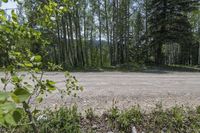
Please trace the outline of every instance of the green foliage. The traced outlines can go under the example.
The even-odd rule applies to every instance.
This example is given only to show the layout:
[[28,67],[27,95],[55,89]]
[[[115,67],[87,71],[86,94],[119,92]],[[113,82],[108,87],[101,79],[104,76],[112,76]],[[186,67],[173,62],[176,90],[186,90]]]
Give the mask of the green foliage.
[[[175,133],[173,132],[180,133],[196,133],[200,131],[200,127],[199,120],[200,122],[199,106],[195,109],[179,107],[175,107],[164,110],[161,105],[152,110],[147,113],[143,113],[138,107],[134,107],[126,110],[120,110],[115,107],[109,110],[108,114],[104,114],[88,122],[88,118],[83,117],[78,112],[76,106],[68,108],[60,108],[54,111],[48,110],[40,111],[35,117],[36,121],[35,121],[38,126],[38,132],[43,133],[61,133],[59,132],[66,133],[78,133],[86,131],[87,132],[106,132],[110,131],[122,133],[127,133],[131,132],[131,128],[135,127],[138,132],[145,132],[149,133],[154,132],[158,133],[160,132]],[[2,127],[2,131],[10,133],[12,132],[21,133],[33,132],[27,116],[23,114],[20,122],[20,126],[10,126],[6,128]],[[15,124],[15,121],[19,116],[18,112],[14,112],[5,117],[6,122]],[[86,109],[87,114],[91,117],[96,115],[92,110],[88,111]],[[95,129],[93,129],[92,125],[95,125]],[[12,114],[16,117],[11,117]],[[1,121],[5,119],[0,119]]]
[[7,0],[1,0],[6,3],[9,1]]
[[150,1],[149,12],[150,12],[148,16],[150,17],[148,18],[149,24],[149,28],[148,37],[150,41],[150,45],[154,48],[155,54],[155,61],[157,65],[163,64],[164,63],[163,52],[163,45],[170,44],[179,44],[179,45],[181,49],[181,56],[180,54],[181,59],[179,61],[180,64],[185,64],[188,60],[191,53],[187,50],[192,48],[196,42],[194,41],[196,41],[192,32],[192,26],[190,22],[189,23],[188,13],[199,10],[199,1],[197,0],[166,0],[152,0]]
[[[181,132],[179,133],[186,132],[199,132],[200,130],[200,126],[198,122],[200,118],[198,113],[195,111],[191,109],[185,109],[182,107],[174,107],[165,111],[161,108],[157,108],[145,117],[148,117],[145,122],[144,128],[146,129],[145,132],[151,132],[155,131],[157,132],[161,131],[168,132]],[[198,109],[197,110],[198,112]]]
[[[76,92],[83,89],[83,88],[78,86],[76,78],[66,72],[65,78],[66,76],[66,89],[62,89],[62,90],[56,87],[56,82],[46,79],[45,81],[43,78],[44,73],[42,70],[43,67],[42,60],[41,56],[37,55],[33,55],[30,51],[27,50],[25,54],[21,54],[20,52],[11,51],[9,54],[12,61],[12,65],[9,66],[5,75],[5,78],[2,78],[1,80],[5,87],[4,89],[5,90],[0,92],[0,96],[2,96],[0,99],[1,104],[0,105],[0,109],[1,117],[4,119],[0,122],[5,126],[10,125],[16,125],[20,122],[21,118],[20,116],[26,112],[27,112],[27,115],[32,115],[34,118],[37,113],[35,113],[36,108],[33,112],[29,109],[33,107],[31,107],[30,100],[34,100],[39,103],[40,103],[44,100],[43,94],[47,94],[51,93],[56,90],[57,90],[61,93],[63,97],[67,95],[71,95],[76,96]],[[18,74],[16,71],[17,66],[21,68],[27,72],[26,74]],[[28,78],[32,79],[32,83],[28,83],[23,79]],[[11,90],[11,88],[7,89],[7,84],[9,83],[14,86]],[[33,118],[29,121],[34,123],[35,119]],[[19,117],[16,117],[16,114],[18,114]],[[9,77],[8,75],[9,72]]]
[[66,133],[80,133],[80,115],[77,111],[77,107],[74,106],[70,108],[62,108],[55,112],[49,111],[51,112],[47,112],[45,116],[45,112],[41,114],[42,116],[42,117],[38,122],[40,126],[40,132],[43,133],[47,133],[45,132],[52,133],[61,133],[59,132]]
[[91,108],[87,109],[85,112],[86,116],[86,120],[87,119],[91,121],[96,117],[94,113],[94,110]]
[[119,128],[121,131],[125,131],[126,132],[131,131],[131,125],[137,125],[141,124],[142,119],[142,115],[139,109],[134,107],[134,108],[131,109],[127,111],[123,111],[117,119],[117,122],[119,126]]
[[78,84],[77,79],[68,72],[65,73],[66,80],[66,84],[65,85],[67,89],[65,89],[67,90],[63,92],[65,92],[69,95],[73,95],[75,98],[77,95],[77,93],[75,92],[79,91],[83,91],[83,87],[78,86]]
[[12,99],[17,103],[21,103],[26,101],[31,95],[29,91],[25,89],[24,89],[19,88],[15,89],[12,95]]
[[[35,120],[36,125],[40,125],[37,127],[39,133],[81,133],[80,125],[80,121],[81,117],[77,110],[77,107],[75,106],[68,108],[61,108],[56,111],[47,110],[41,111],[35,116],[36,122]],[[10,127],[10,126],[6,128],[2,128],[2,131],[10,133],[12,132],[19,133],[27,133],[34,132],[34,131],[31,126],[28,119],[24,113],[23,116],[19,124],[20,124],[20,126]],[[21,115],[16,112],[15,113],[15,119],[17,119],[18,115]],[[10,122],[13,122],[13,118],[12,117],[8,117]]]
[[[4,10],[1,10],[0,15],[1,15],[0,20],[1,23],[0,28],[0,33],[2,36],[0,39],[0,50],[4,53],[7,60],[6,64],[5,77],[0,79],[4,86],[0,92],[0,124],[6,128],[11,126],[16,127],[20,124],[23,115],[25,115],[25,119],[28,118],[29,123],[32,128],[33,132],[38,133],[38,126],[36,120],[36,115],[40,112],[35,108],[33,111],[33,106],[29,101],[33,101],[36,103],[41,103],[44,98],[44,94],[47,95],[57,90],[62,93],[62,97],[63,96],[71,95],[76,96],[76,92],[83,89],[78,85],[76,78],[67,73],[66,74],[66,89],[60,89],[56,87],[56,82],[47,79],[43,79],[44,72],[42,68],[47,68],[51,70],[51,68],[55,69],[60,67],[50,63],[46,64],[44,63],[41,55],[37,54],[33,54],[30,49],[24,48],[18,48],[14,45],[19,41],[26,39],[31,40],[35,42],[39,42],[42,44],[46,44],[47,41],[42,39],[41,33],[32,28],[29,24],[26,23],[22,25],[18,23],[18,17],[14,10],[11,11],[12,20],[10,21],[6,19]],[[47,13],[51,13],[52,9],[56,5],[51,1]],[[18,73],[16,69],[20,69],[19,68],[27,72],[24,74]],[[29,83],[25,81],[26,77],[32,80]],[[70,117],[72,112],[77,110],[74,107],[69,114]],[[28,125],[27,121],[25,121],[24,125]],[[69,129],[71,125],[70,124],[66,127]],[[8,84],[11,84],[12,86],[8,88]],[[73,126],[69,131],[73,131]],[[73,118],[69,118],[69,122],[70,120]],[[2,2],[7,2],[6,0]]]
[[132,126],[136,125],[140,125],[142,122],[142,114],[139,109],[138,107],[134,107],[128,110],[121,111],[116,108],[112,108],[110,111],[110,115],[108,117],[113,127],[117,128],[119,131],[127,133],[125,132],[131,132]]
[[109,111],[109,115],[108,116],[111,121],[117,121],[115,120],[119,117],[120,111],[118,108],[114,107],[110,109],[112,110]]

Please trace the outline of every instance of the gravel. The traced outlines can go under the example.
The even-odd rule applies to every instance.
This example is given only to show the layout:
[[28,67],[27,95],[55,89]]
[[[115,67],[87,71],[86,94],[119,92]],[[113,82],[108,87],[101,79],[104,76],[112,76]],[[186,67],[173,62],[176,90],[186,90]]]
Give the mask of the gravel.
[[[200,73],[184,72],[177,72],[163,71],[161,72],[140,72],[136,73],[132,72],[84,72],[71,73],[78,79],[80,85],[84,86],[84,91],[78,94],[77,98],[68,97],[64,99],[61,99],[59,93],[54,93],[48,96],[42,104],[36,106],[43,108],[59,106],[64,105],[72,105],[76,103],[78,105],[80,112],[86,109],[93,108],[96,112],[101,113],[115,105],[122,109],[137,105],[139,104],[143,110],[147,110],[155,108],[156,104],[161,103],[167,108],[172,106],[179,105],[189,106],[194,107],[199,105],[200,97]],[[47,72],[43,77],[53,80],[57,82],[57,87],[64,88],[65,84],[64,73],[60,72]],[[0,79],[3,75],[3,73],[0,73]],[[0,84],[0,88],[2,88],[2,84]]]

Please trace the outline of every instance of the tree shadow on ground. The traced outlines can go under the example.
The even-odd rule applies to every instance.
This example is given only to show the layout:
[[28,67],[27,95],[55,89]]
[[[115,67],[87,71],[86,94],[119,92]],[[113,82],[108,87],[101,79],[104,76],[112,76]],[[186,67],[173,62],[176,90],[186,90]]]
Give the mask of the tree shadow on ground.
[[173,65],[163,65],[161,66],[149,66],[144,70],[141,72],[148,73],[163,74],[169,73],[172,72],[192,72],[196,73],[200,72],[200,68],[198,67],[189,66]]

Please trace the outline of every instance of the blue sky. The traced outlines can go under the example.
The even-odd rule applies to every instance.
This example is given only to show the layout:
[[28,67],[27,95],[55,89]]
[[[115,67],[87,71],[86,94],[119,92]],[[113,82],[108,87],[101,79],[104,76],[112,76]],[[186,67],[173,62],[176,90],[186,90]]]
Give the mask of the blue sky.
[[5,11],[8,13],[6,14],[10,15],[11,14],[11,10],[9,10],[17,7],[17,6],[16,2],[14,2],[11,0],[10,0],[6,3],[3,2],[1,7],[0,8],[1,9],[10,9]]
[[16,3],[11,0],[8,1],[10,2],[6,3],[2,3],[2,5],[1,9],[14,8],[18,7],[17,6]]

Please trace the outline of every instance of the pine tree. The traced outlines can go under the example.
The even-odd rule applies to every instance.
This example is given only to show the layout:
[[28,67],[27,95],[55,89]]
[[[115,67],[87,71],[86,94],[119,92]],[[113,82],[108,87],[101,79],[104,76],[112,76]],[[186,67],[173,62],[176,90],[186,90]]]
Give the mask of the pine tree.
[[158,65],[162,63],[163,63],[162,46],[165,44],[172,43],[176,43],[180,44],[182,53],[181,56],[182,58],[181,63],[185,63],[185,62],[189,57],[188,50],[184,49],[190,46],[193,41],[192,33],[191,28],[192,28],[190,22],[189,24],[187,13],[197,9],[198,5],[198,0],[151,0],[150,5],[150,11],[149,22],[150,26],[149,29],[150,43],[153,48],[154,48],[155,52],[155,61]]

